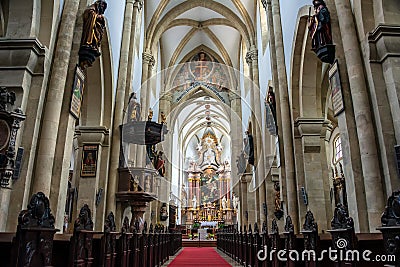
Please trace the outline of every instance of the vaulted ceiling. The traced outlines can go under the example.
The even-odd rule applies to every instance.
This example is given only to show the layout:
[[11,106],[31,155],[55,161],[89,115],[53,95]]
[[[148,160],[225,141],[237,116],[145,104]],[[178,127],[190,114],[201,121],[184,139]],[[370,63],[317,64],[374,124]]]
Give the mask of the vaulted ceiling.
[[240,48],[242,43],[248,48],[254,44],[255,40],[255,31],[254,22],[256,15],[257,0],[167,0],[161,1],[157,0],[146,0],[145,5],[146,49],[154,54],[160,46],[161,50],[161,64],[163,69],[181,63],[187,55],[199,51],[193,51],[200,48],[211,50],[225,62],[221,62],[234,68],[239,69]]

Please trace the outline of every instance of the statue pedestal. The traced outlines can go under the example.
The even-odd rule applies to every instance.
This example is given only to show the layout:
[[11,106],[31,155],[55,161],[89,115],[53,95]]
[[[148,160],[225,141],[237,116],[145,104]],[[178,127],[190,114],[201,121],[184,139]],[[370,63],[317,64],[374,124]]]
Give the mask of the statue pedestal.
[[143,230],[144,226],[144,221],[143,216],[148,206],[148,203],[156,199],[155,195],[147,193],[148,192],[138,191],[128,191],[124,192],[117,192],[116,195],[117,201],[128,203],[129,206],[131,206],[132,218],[131,222],[131,226],[133,226],[136,220],[139,222],[139,231]]
[[226,226],[227,225],[233,225],[234,223],[234,216],[235,218],[234,213],[236,212],[232,209],[224,209],[223,211],[224,213],[223,218]]
[[317,50],[315,52],[317,56],[322,62],[326,63],[333,64],[335,60],[335,45],[326,45],[321,47]]

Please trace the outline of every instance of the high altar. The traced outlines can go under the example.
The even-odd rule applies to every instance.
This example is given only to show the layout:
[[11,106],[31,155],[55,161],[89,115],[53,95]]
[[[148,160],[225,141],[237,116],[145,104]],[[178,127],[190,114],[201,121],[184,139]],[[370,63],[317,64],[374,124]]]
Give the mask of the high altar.
[[[222,223],[226,225],[230,225],[236,223],[236,206],[232,201],[232,195],[230,190],[231,186],[231,167],[228,160],[221,161],[221,153],[223,148],[219,142],[217,137],[211,127],[207,127],[200,142],[196,149],[199,156],[198,161],[190,160],[189,167],[185,172],[187,180],[188,189],[187,193],[184,186],[182,189],[182,214],[186,219],[186,225],[190,226],[197,222],[213,222]],[[236,202],[236,197],[234,197],[233,202]]]

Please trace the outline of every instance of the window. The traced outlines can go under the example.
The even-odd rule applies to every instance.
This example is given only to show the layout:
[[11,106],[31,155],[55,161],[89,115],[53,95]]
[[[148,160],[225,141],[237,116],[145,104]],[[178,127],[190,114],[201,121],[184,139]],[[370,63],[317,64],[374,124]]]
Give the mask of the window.
[[341,160],[343,156],[342,151],[342,147],[341,140],[340,136],[337,136],[334,141],[334,163],[336,163],[340,160]]

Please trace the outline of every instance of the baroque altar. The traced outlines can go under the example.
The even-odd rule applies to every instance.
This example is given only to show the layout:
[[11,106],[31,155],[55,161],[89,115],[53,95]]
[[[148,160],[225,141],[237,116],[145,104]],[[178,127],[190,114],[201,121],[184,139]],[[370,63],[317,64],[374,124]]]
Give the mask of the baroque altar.
[[237,205],[234,204],[237,199],[234,200],[231,190],[231,168],[229,160],[222,160],[221,156],[223,148],[218,140],[216,135],[209,125],[205,131],[201,140],[198,144],[196,149],[199,156],[198,160],[191,160],[188,167],[185,171],[185,177],[187,180],[187,191],[184,183],[181,194],[182,214],[186,221],[186,225],[190,227],[195,223],[202,222],[216,222],[227,225],[235,224],[236,220],[236,211]]

